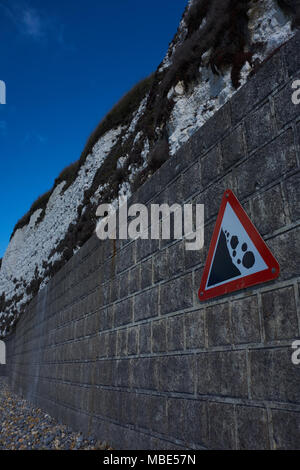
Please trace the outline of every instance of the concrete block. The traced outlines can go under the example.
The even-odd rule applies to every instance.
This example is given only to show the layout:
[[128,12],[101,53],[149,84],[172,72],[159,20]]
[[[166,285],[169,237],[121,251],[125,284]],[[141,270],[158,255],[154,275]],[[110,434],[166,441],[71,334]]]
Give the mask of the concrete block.
[[267,102],[257,110],[252,113],[247,117],[245,121],[246,135],[247,147],[249,152],[251,152],[255,149],[258,148],[266,143],[271,140],[275,133],[275,122],[274,124],[273,119],[269,102]]
[[168,260],[168,277],[172,277],[179,274],[183,272],[184,268],[184,253],[185,249],[184,242],[180,241],[175,244],[169,247],[168,250],[167,256]]
[[300,231],[299,227],[289,231],[281,234],[269,240],[267,244],[280,265],[280,273],[279,280],[283,280],[290,279],[299,275],[299,266],[300,248],[299,241]]
[[246,151],[244,141],[244,129],[242,125],[240,125],[233,130],[223,139],[221,143],[222,153],[222,163],[225,170],[229,168],[235,164],[241,159],[245,157],[245,153]]
[[151,325],[152,324],[148,323],[146,324],[140,325],[139,336],[139,353],[141,354],[150,353],[151,351]]
[[162,285],[161,288],[160,296],[161,314],[165,314],[187,308],[192,306],[193,302],[192,281],[191,275],[186,275],[186,276],[179,278]]
[[157,359],[157,379],[159,383],[159,391],[170,392],[187,393],[194,394],[194,384],[196,379],[195,368],[195,361],[193,355],[184,355],[180,356],[163,356]]
[[[149,259],[141,263],[140,267],[141,273],[141,289],[144,289],[151,286],[152,284],[152,259]],[[136,279],[136,281],[135,280],[137,286],[138,284]]]
[[271,291],[262,294],[262,309],[265,333],[266,335],[266,340],[269,341],[284,339],[294,339],[297,334],[298,327],[297,312],[295,301],[295,295],[293,286]]
[[218,346],[231,344],[232,339],[231,338],[230,322],[229,313],[229,303],[224,303],[215,305],[206,309],[206,316],[208,336],[208,342],[209,346]]
[[160,281],[165,280],[168,278],[168,271],[169,273],[168,266],[168,253],[167,249],[163,249],[165,250],[160,251],[154,256],[153,261],[153,273],[154,283],[156,283]]
[[299,205],[300,197],[300,172],[296,172],[298,173],[288,179],[284,182],[284,186],[288,201],[288,206],[290,217],[292,222],[299,220],[300,216],[300,203]]
[[200,191],[202,188],[200,169],[199,162],[197,161],[182,175],[183,181],[183,185],[182,192],[183,201],[187,200],[196,193]]
[[221,173],[222,169],[222,161],[221,146],[217,145],[210,151],[200,160],[201,174],[201,183],[204,189],[214,180],[218,178]]
[[238,187],[238,192],[237,196],[241,199],[255,193],[259,189],[274,181],[293,169],[297,166],[293,132],[289,130],[282,134],[266,146],[259,150],[250,158],[240,166],[233,171],[236,178]]
[[129,294],[132,294],[140,290],[141,286],[141,266],[139,265],[130,270],[129,281]]
[[198,376],[198,385],[197,389],[199,395],[214,395],[219,396],[247,398],[248,394],[247,369],[246,355],[245,351],[226,351],[222,352],[199,353],[197,356],[198,368],[197,378]]
[[194,349],[201,348],[205,347],[205,310],[201,309],[194,312],[184,314],[185,333],[186,349]]
[[152,323],[152,352],[156,353],[161,352],[165,352],[166,350],[166,323],[165,319],[160,321],[156,321]]
[[132,322],[132,299],[130,298],[125,300],[124,300],[115,304],[115,311],[114,315],[115,321],[114,323],[115,327],[116,327],[128,324]]
[[220,450],[224,449],[231,450],[236,449],[235,424],[235,420],[234,405],[230,404],[221,403],[217,403],[209,402],[208,405],[208,412],[209,434],[209,448],[215,450]]
[[300,403],[300,393],[299,389],[300,371],[299,367],[292,364],[291,356],[293,351],[291,347],[278,349],[263,349],[250,351],[249,353],[251,372],[250,371],[251,383],[251,392],[253,399]]
[[138,327],[134,327],[136,328],[132,328],[128,329],[127,344],[128,351],[128,355],[136,355],[138,352]]
[[284,226],[286,223],[285,209],[280,186],[278,185],[252,199],[252,221],[261,235],[270,234]]
[[117,335],[117,356],[126,356],[127,354],[127,330],[125,329],[121,329],[123,330],[118,330]]
[[257,408],[246,406],[236,406],[238,442],[238,450],[266,450],[270,449],[267,411],[262,408]]
[[183,315],[169,318],[167,322],[167,351],[179,351],[184,350],[184,320]]
[[300,413],[298,412],[280,410],[272,409],[273,435],[274,440],[273,444],[275,450],[300,450]]
[[299,52],[300,46],[300,35],[298,31],[297,30],[295,36],[284,45],[282,49],[283,49],[283,53],[284,59],[288,74],[290,77],[296,74],[300,71],[300,60],[298,50]]
[[135,296],[134,303],[134,320],[137,321],[158,316],[158,288],[156,287],[141,293]]
[[258,305],[257,296],[252,296],[238,300],[232,302],[231,312],[232,328],[232,337],[234,344],[242,344],[260,342],[261,340]]

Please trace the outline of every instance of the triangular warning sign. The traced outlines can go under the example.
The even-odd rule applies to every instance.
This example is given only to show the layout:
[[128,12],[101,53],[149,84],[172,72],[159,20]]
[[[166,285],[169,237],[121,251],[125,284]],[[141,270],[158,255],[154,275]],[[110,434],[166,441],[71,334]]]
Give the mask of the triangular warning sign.
[[199,291],[199,299],[202,301],[248,287],[259,283],[263,283],[278,277],[280,270],[279,265],[274,257],[235,196],[231,190],[226,190],[222,200],[204,270]]

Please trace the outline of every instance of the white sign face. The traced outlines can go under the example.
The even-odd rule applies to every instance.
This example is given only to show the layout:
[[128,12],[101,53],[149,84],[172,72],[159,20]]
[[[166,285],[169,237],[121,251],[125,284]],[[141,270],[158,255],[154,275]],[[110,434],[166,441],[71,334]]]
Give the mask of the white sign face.
[[226,206],[211,265],[206,286],[206,290],[225,284],[232,280],[237,280],[246,276],[266,270],[268,267],[259,253],[228,201]]
[[0,364],[5,365],[6,363],[6,347],[4,342],[0,340]]
[[233,192],[228,188],[224,193],[203,272],[198,294],[200,301],[204,301],[239,290],[276,279],[280,273],[280,266],[275,258],[251,221]]

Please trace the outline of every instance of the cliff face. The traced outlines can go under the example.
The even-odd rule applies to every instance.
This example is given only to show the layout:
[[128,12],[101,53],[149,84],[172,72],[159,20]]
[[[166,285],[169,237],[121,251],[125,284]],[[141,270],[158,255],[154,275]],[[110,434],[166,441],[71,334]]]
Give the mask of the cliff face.
[[56,180],[52,189],[36,201],[28,212],[17,224],[2,262],[0,274],[0,336],[5,336],[14,325],[27,303],[91,236],[96,226],[96,207],[103,202],[116,202],[119,195],[129,195],[148,178],[198,129],[224,104],[229,100],[236,91],[270,54],[293,35],[300,22],[300,2],[296,0],[262,0],[258,1],[224,0],[192,0],[187,6],[177,32],[164,59],[154,74],[136,86],[113,109],[99,125],[90,138],[78,162],[65,169]]

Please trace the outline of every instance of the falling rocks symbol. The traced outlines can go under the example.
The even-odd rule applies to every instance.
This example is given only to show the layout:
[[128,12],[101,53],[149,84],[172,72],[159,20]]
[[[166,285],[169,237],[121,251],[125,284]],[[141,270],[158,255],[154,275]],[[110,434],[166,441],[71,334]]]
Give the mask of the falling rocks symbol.
[[200,300],[204,300],[222,295],[260,283],[266,282],[277,278],[280,272],[280,268],[276,260],[235,196],[231,190],[226,190],[223,197],[202,277],[199,293]]

